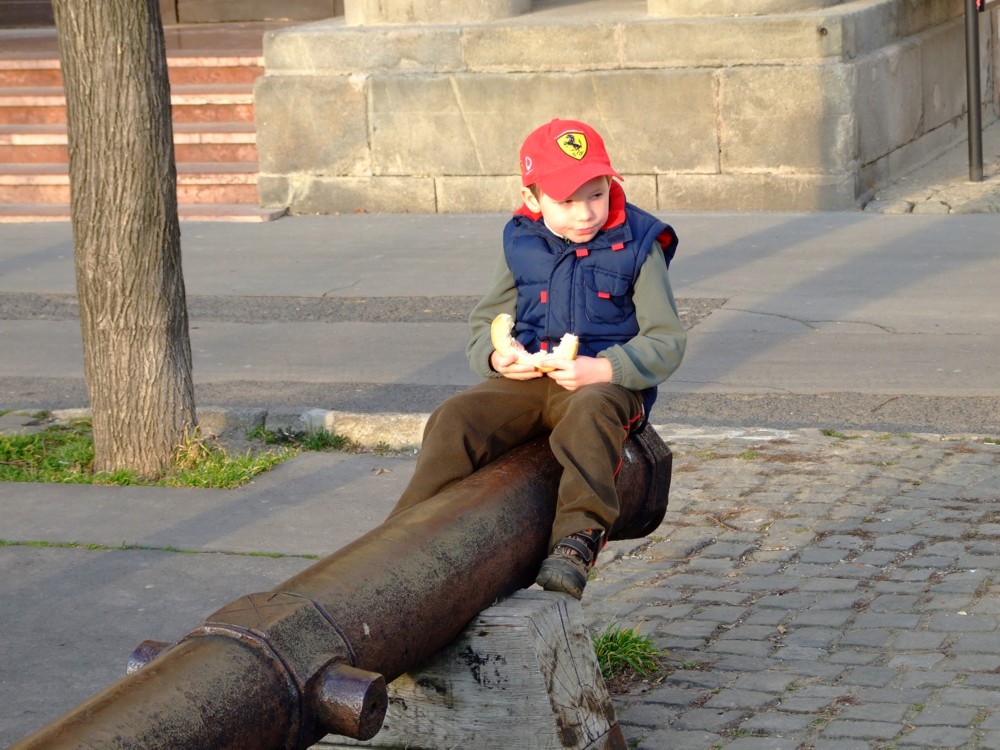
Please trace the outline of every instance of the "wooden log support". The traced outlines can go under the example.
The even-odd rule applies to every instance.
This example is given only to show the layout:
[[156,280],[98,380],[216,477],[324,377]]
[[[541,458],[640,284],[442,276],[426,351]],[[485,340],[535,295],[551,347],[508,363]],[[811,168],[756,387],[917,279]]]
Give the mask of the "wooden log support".
[[422,666],[403,675],[388,686],[388,708],[381,731],[366,743],[330,736],[318,745],[326,750],[369,748],[380,750],[453,750],[507,750],[514,747],[536,750],[623,750],[626,746],[586,628],[580,604],[572,597],[533,590],[523,590],[481,612],[452,643]]

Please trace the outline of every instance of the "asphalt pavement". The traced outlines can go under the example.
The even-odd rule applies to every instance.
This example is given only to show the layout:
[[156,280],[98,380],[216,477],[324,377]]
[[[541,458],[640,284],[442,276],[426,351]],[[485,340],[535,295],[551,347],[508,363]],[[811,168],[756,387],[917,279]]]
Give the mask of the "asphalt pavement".
[[[651,420],[676,453],[670,512],[650,539],[612,543],[584,597],[583,613],[595,633],[612,620],[647,632],[667,653],[664,672],[613,697],[629,747],[657,750],[690,748],[851,750],[891,748],[1000,748],[1000,383],[1000,215],[911,213],[903,216],[860,212],[796,214],[664,213],[682,239],[671,276],[690,338],[685,363],[662,390]],[[397,454],[306,454],[233,491],[0,484],[0,743],[8,746],[120,677],[130,650],[144,638],[177,641],[220,606],[248,592],[267,590],[380,523],[410,474],[421,420],[443,397],[476,381],[464,360],[468,311],[487,283],[497,257],[502,215],[289,217],[270,224],[183,224],[182,242],[198,405],[206,421],[231,438],[253,421],[272,426],[319,423],[358,428],[361,442],[398,444]],[[69,224],[0,225],[0,408],[29,411],[86,408]],[[30,420],[7,414],[0,429],[30,429]]]

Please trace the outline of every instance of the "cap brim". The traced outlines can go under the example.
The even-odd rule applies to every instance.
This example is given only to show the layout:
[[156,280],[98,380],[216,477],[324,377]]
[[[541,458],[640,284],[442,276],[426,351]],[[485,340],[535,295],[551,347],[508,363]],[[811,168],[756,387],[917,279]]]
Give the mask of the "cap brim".
[[538,188],[550,198],[556,201],[563,201],[573,195],[584,183],[601,176],[614,177],[620,180],[625,179],[607,164],[595,163],[574,165],[564,170],[546,175],[537,181]]

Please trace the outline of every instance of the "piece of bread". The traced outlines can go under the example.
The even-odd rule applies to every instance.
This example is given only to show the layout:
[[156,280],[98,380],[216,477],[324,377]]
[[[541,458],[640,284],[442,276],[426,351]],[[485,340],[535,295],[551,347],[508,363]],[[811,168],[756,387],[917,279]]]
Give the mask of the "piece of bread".
[[550,352],[529,353],[513,338],[512,334],[515,323],[511,315],[503,313],[494,318],[491,324],[491,340],[496,351],[505,356],[516,353],[518,363],[529,364],[542,372],[552,372],[555,368],[547,363],[552,359],[572,360],[576,358],[579,344],[578,337],[571,333],[564,334],[558,345]]

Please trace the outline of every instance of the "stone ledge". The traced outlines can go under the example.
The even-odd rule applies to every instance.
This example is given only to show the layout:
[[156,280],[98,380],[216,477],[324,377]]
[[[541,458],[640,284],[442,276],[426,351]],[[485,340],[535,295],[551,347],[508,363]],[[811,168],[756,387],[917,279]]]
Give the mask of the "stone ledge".
[[[506,210],[517,200],[516,153],[527,126],[554,117],[587,119],[601,131],[635,201],[651,209],[834,210],[856,208],[880,185],[959,137],[948,125],[961,115],[960,0],[860,0],[811,10],[747,17],[654,18],[645,13],[645,2],[586,2],[574,16],[560,3],[514,18],[479,23],[349,27],[337,19],[271,33],[265,43],[267,74],[257,83],[261,202],[303,214],[347,212],[465,212]],[[568,46],[587,50],[580,57],[560,54]]]
[[[705,67],[847,61],[962,16],[962,0],[925,0],[917,4],[901,0],[859,0],[850,3],[805,11],[759,16],[716,16],[700,18],[656,18],[639,11],[634,3],[610,3],[599,13],[553,15],[537,12],[486,23],[348,26],[341,17],[269,32],[263,37],[267,75],[312,74],[428,73],[609,70],[641,68]],[[567,45],[587,51],[581,55],[564,55]]]

